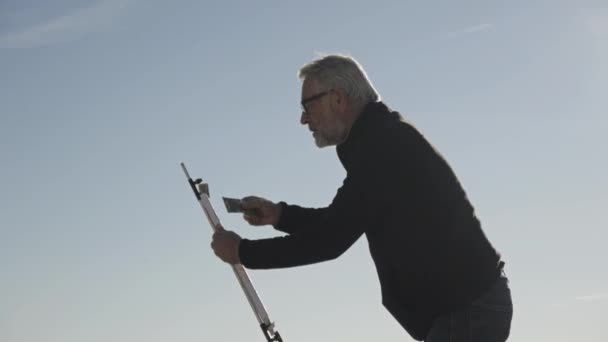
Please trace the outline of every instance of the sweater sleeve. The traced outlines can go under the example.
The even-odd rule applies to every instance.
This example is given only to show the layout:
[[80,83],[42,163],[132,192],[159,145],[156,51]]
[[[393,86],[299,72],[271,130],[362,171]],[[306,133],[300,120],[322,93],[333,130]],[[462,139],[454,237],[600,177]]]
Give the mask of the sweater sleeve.
[[[268,239],[254,240],[243,239],[240,244],[239,251],[241,262],[245,267],[253,269],[267,269],[291,267],[316,263],[336,258],[346,251],[363,233],[369,220],[363,199],[370,198],[364,193],[364,187],[359,185],[352,177],[347,176],[329,207],[317,211],[293,206],[287,206],[287,214],[278,225],[284,231],[295,233],[290,235]],[[295,223],[299,219],[303,219],[300,223]]]
[[277,230],[290,234],[296,234],[300,232],[304,232],[311,227],[319,227],[329,211],[329,208],[306,208],[295,205],[290,205],[284,202],[280,202],[281,210],[281,215],[278,222],[274,227]]

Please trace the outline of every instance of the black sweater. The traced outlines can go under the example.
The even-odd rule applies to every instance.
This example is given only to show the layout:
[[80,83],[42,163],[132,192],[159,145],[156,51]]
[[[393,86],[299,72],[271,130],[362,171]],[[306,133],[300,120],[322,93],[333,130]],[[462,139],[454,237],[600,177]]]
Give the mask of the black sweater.
[[445,160],[415,128],[381,102],[369,103],[354,124],[346,141],[337,146],[338,157],[346,170],[347,176],[329,207],[319,209],[305,208],[281,202],[282,214],[275,228],[289,234],[281,237],[258,240],[242,240],[239,250],[241,262],[247,268],[264,269],[299,266],[334,259],[348,249],[362,234],[366,235],[381,285],[383,304],[407,331],[417,340],[424,340],[435,317],[469,303],[492,285],[500,273],[500,256],[487,239],[459,181]]

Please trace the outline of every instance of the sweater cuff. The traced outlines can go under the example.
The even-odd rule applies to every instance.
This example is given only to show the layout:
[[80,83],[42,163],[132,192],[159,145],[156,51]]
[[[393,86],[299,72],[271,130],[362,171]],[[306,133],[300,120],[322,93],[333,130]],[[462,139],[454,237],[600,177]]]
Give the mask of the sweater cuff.
[[285,214],[288,209],[288,205],[286,202],[282,201],[277,204],[281,207],[281,213],[279,219],[275,225],[273,225],[274,229],[285,232],[282,228],[285,226],[287,219],[285,219],[289,216]]
[[238,249],[240,263],[245,267],[248,268],[250,263],[248,262],[250,259],[249,254],[250,256],[250,244],[251,240],[245,239],[241,239]]

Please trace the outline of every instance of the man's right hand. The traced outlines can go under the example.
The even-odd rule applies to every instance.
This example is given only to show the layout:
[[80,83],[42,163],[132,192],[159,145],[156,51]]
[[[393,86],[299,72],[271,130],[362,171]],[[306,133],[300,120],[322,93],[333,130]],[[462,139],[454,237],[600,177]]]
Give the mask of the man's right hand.
[[253,196],[249,196],[241,199],[241,206],[244,212],[244,219],[250,224],[255,226],[270,225],[275,225],[278,223],[281,213],[281,206],[263,198]]

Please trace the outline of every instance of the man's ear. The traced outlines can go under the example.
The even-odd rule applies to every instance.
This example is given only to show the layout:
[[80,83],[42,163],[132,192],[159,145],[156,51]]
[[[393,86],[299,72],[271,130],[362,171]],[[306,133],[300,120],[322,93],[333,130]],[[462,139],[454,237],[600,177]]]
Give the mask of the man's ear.
[[341,88],[336,88],[335,90],[334,88],[335,98],[334,103],[339,111],[343,111],[345,110],[347,106],[348,98],[346,92]]

